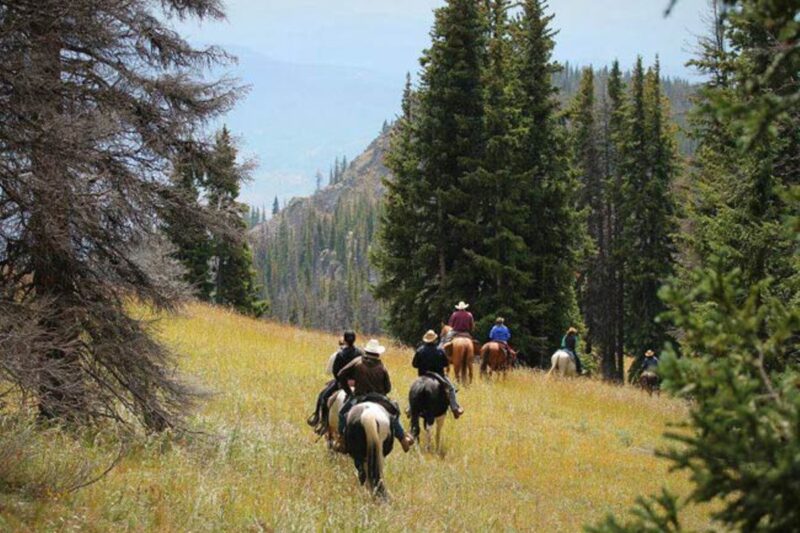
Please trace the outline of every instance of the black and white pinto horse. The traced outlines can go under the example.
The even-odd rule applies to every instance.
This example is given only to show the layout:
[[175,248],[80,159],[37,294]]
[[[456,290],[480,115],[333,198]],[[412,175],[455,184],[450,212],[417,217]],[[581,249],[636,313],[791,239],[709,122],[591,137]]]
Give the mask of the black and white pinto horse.
[[365,483],[373,494],[380,497],[386,497],[386,491],[383,480],[384,457],[390,454],[393,446],[393,437],[390,425],[390,416],[388,411],[382,406],[377,403],[367,401],[353,406],[347,417],[346,442],[348,453],[353,459],[359,476],[359,480],[361,484]]
[[426,434],[426,447],[430,452],[431,446],[431,428],[435,422],[436,427],[435,438],[435,450],[440,451],[441,430],[443,426],[449,406],[447,395],[443,384],[435,377],[423,375],[412,383],[409,393],[409,415],[411,419],[411,432],[415,439],[419,440],[420,430],[420,417],[424,422],[424,427]]

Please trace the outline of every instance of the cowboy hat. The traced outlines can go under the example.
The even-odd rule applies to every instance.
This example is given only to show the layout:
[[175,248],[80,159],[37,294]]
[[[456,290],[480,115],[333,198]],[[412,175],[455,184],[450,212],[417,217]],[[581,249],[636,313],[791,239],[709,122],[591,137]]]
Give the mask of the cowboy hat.
[[646,357],[653,357],[655,354],[653,350],[650,349],[646,351],[645,354]]
[[497,317],[495,321],[498,324],[504,324],[505,320],[503,317]]
[[424,335],[422,339],[424,343],[428,343],[429,344],[434,343],[437,339],[437,334],[432,330],[428,330]]
[[385,347],[380,344],[378,340],[374,339],[370,339],[364,348],[364,352],[374,355],[380,355],[385,352]]
[[460,310],[464,310],[468,308],[469,306],[470,305],[464,302],[465,301],[460,301],[455,307],[455,309]]
[[570,327],[567,332],[568,333],[577,334],[577,329],[574,327]]

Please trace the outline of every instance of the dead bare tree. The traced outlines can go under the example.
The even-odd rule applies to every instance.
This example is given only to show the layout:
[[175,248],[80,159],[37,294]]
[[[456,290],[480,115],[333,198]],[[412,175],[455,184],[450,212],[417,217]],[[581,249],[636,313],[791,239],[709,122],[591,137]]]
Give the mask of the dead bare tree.
[[231,59],[219,48],[194,49],[171,28],[171,22],[189,17],[223,19],[220,0],[0,0],[0,347],[0,378],[36,400],[42,416],[84,423],[104,417],[120,421],[138,420],[153,431],[176,426],[193,398],[193,390],[178,378],[171,353],[148,335],[145,324],[126,313],[125,304],[132,298],[166,310],[177,304],[179,291],[170,275],[168,253],[141,253],[158,239],[159,220],[166,211],[203,218],[203,211],[170,188],[171,162],[181,153],[208,149],[201,140],[204,125],[231,106],[241,91],[230,78],[209,80],[208,69]]

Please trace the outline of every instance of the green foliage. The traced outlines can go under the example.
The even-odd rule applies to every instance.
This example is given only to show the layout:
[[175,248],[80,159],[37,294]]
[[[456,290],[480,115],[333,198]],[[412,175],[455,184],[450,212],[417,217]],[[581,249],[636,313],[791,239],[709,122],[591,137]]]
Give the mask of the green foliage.
[[[687,503],[712,502],[717,509],[714,516],[723,529],[751,531],[798,531],[800,518],[800,374],[797,369],[800,332],[800,309],[797,304],[799,242],[797,174],[797,111],[776,105],[777,112],[762,113],[764,101],[784,101],[797,91],[797,70],[783,68],[793,55],[773,40],[796,38],[798,10],[787,3],[764,0],[729,1],[736,9],[716,18],[712,37],[701,42],[702,55],[695,64],[712,76],[701,94],[701,107],[696,119],[699,142],[695,192],[703,193],[689,212],[693,230],[688,243],[694,264],[683,273],[683,279],[662,290],[662,297],[671,310],[666,316],[682,332],[682,358],[677,358],[677,346],[669,347],[660,368],[664,388],[693,402],[689,421],[668,436],[680,444],[664,452],[677,469],[689,470],[694,486]],[[654,522],[640,513],[637,518],[621,526],[611,518],[595,531],[641,531]]]
[[263,221],[263,214],[257,209],[253,210],[238,201],[241,184],[247,177],[247,168],[237,163],[237,152],[228,129],[224,127],[216,136],[213,151],[202,157],[190,153],[176,162],[173,183],[175,193],[184,197],[187,202],[199,206],[201,193],[205,198],[211,219],[198,221],[184,216],[179,212],[168,212],[165,221],[165,232],[176,247],[175,255],[185,268],[184,278],[200,299],[233,307],[243,313],[259,316],[267,310],[267,303],[257,299],[252,253],[245,239],[245,233],[251,227]]
[[630,511],[631,517],[628,521],[620,522],[613,516],[609,516],[598,526],[587,526],[584,530],[590,533],[679,533],[685,531],[681,526],[679,519],[680,504],[675,496],[665,489],[661,494],[655,497],[637,497],[636,506]]

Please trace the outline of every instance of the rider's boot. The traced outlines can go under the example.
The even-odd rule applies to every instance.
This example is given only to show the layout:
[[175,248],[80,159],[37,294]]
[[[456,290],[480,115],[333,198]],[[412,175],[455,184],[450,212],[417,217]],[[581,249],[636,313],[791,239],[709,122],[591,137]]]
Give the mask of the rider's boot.
[[306,421],[309,426],[314,427],[315,427],[319,424],[320,420],[319,412],[315,411]]
[[408,433],[407,433],[400,439],[400,443],[403,449],[406,454],[410,449],[411,447],[414,443],[414,438]]

